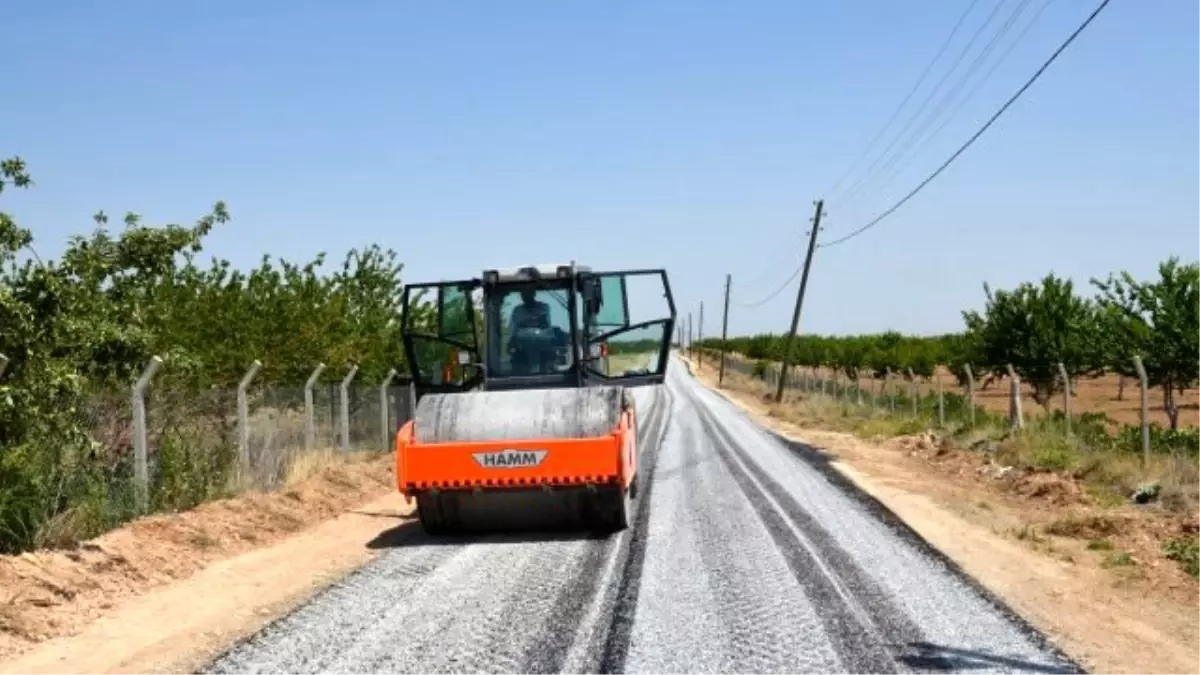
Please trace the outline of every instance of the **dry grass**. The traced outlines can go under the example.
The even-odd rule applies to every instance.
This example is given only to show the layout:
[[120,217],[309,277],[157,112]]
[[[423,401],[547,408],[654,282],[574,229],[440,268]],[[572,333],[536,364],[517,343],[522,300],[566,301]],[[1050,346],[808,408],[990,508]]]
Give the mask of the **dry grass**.
[[[726,369],[724,390],[752,396],[776,419],[804,428],[849,433],[860,439],[900,450],[964,485],[1003,495],[1004,500],[1025,504],[1027,524],[1007,528],[1005,534],[1045,552],[1055,548],[1045,537],[1081,542],[1106,541],[1119,548],[1105,569],[1129,568],[1121,554],[1132,555],[1134,560],[1167,558],[1161,550],[1167,543],[1194,531],[1200,509],[1200,467],[1194,458],[1167,454],[1153,454],[1146,463],[1141,456],[1112,451],[1092,451],[1076,437],[1067,437],[1062,430],[1048,425],[1031,424],[1016,434],[1001,421],[970,428],[961,423],[937,430],[934,420],[841,400],[819,393],[785,390],[783,403],[773,403],[774,389],[763,381]],[[1144,486],[1157,486],[1157,498],[1142,508],[1131,503],[1131,495]]]
[[609,374],[618,374],[630,370],[647,369],[653,371],[658,357],[658,352],[637,352],[639,353],[617,354],[608,356],[606,364]]

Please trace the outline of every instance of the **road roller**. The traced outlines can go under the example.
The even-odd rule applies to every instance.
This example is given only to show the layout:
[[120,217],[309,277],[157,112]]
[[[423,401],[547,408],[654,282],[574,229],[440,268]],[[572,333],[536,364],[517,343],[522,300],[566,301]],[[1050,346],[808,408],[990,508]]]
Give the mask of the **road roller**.
[[[403,295],[402,340],[417,398],[415,410],[395,435],[395,473],[398,488],[410,505],[414,499],[421,527],[429,534],[540,529],[583,529],[610,534],[628,527],[638,490],[638,414],[631,388],[663,384],[675,322],[675,307],[665,269],[598,272],[572,262],[486,270],[476,279],[406,285]],[[631,298],[639,308],[654,307],[651,312],[630,313]]]

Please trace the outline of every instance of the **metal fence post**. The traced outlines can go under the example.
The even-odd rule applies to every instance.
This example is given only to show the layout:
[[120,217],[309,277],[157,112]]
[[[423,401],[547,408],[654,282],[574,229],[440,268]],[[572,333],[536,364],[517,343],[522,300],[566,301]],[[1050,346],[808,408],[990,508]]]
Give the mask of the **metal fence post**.
[[137,507],[140,512],[145,512],[148,502],[149,484],[148,471],[147,426],[145,403],[145,392],[152,379],[164,361],[158,356],[153,356],[139,378],[132,387],[133,434],[135,486]]
[[397,374],[395,369],[390,369],[380,385],[380,405],[381,439],[382,451],[387,451],[390,445],[389,422],[390,417],[389,412],[390,408],[388,404],[388,389],[391,383]]
[[407,388],[407,401],[408,405],[406,413],[407,413],[407,417],[406,422],[410,420],[414,419],[417,406],[417,398],[415,381],[410,381]]
[[1071,382],[1064,364],[1060,361],[1057,365],[1058,371],[1063,384],[1065,432],[1067,436],[1071,436],[1071,426],[1072,422],[1071,417]]
[[3,376],[9,362],[9,358],[3,354],[0,354],[0,376]]
[[940,373],[935,367],[935,374],[937,395],[938,415],[938,424],[939,428],[943,428],[945,425],[945,410],[943,385]]
[[890,409],[893,413],[895,410],[895,394],[894,390],[891,386],[891,382],[892,372],[890,366],[886,366],[885,370],[884,389],[888,396]]
[[911,413],[913,417],[918,417],[918,399],[917,401],[918,389],[917,384],[915,379],[915,375],[911,367],[906,368],[910,383],[909,386]]
[[257,358],[251,365],[240,381],[237,388],[237,420],[239,441],[238,445],[239,461],[243,478],[250,475],[250,452],[249,448],[250,436],[248,414],[247,389],[263,364]]
[[964,364],[963,366],[968,382],[968,411],[969,423],[971,427],[975,427],[975,381],[973,372],[969,364]]
[[1133,356],[1133,362],[1139,378],[1140,400],[1140,414],[1141,440],[1144,464],[1148,464],[1150,455],[1150,442],[1148,396],[1148,376],[1140,356]]
[[1013,367],[1012,364],[1006,364],[1006,370],[1010,380],[1010,420],[1013,429],[1018,430],[1023,429],[1023,420],[1020,391],[1020,380]]
[[305,448],[307,452],[313,450],[315,443],[315,410],[313,390],[314,386],[326,367],[325,363],[319,363],[307,380],[304,389],[304,398],[306,422],[305,441]]
[[350,447],[349,416],[349,388],[358,370],[358,364],[352,364],[349,371],[340,384],[340,414],[341,448],[344,451],[349,451]]

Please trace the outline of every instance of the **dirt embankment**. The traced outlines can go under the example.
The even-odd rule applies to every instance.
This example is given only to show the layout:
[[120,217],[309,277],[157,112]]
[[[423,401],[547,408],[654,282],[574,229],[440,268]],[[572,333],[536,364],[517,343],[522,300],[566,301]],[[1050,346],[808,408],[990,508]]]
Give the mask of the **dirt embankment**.
[[[849,433],[821,430],[821,422],[765,401],[763,384],[727,371],[723,395],[769,428],[790,439],[814,447],[829,458],[830,464],[888,507],[916,531],[1092,671],[1132,673],[1200,673],[1200,622],[1197,581],[1163,553],[1164,541],[1195,536],[1198,524],[1194,507],[1172,511],[1153,505],[1099,503],[1077,477],[1061,472],[1033,471],[999,465],[989,453],[959,448],[932,433],[866,440]],[[704,383],[716,390],[716,368],[692,369]],[[805,419],[802,427],[785,419]]]
[[272,493],[252,493],[205,504],[185,513],[149,516],[72,548],[0,557],[0,672],[146,672],[193,668],[231,641],[249,633],[332,578],[368,561],[371,552],[364,544],[412,511],[394,491],[392,457],[373,454],[362,456],[325,456],[297,469],[285,488]]

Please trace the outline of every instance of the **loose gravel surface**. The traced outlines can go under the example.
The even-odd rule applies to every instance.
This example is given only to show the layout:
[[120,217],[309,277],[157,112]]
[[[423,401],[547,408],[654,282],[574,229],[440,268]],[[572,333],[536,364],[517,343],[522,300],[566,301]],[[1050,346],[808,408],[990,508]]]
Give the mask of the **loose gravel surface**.
[[641,418],[641,486],[633,527],[607,538],[565,534],[430,538],[410,522],[380,536],[372,545],[386,550],[383,556],[216,660],[207,672],[860,672],[1081,672],[1032,629],[1008,612],[877,504],[848,486],[813,449],[793,446],[761,428],[721,396],[701,386],[676,359],[666,386],[635,391]]

